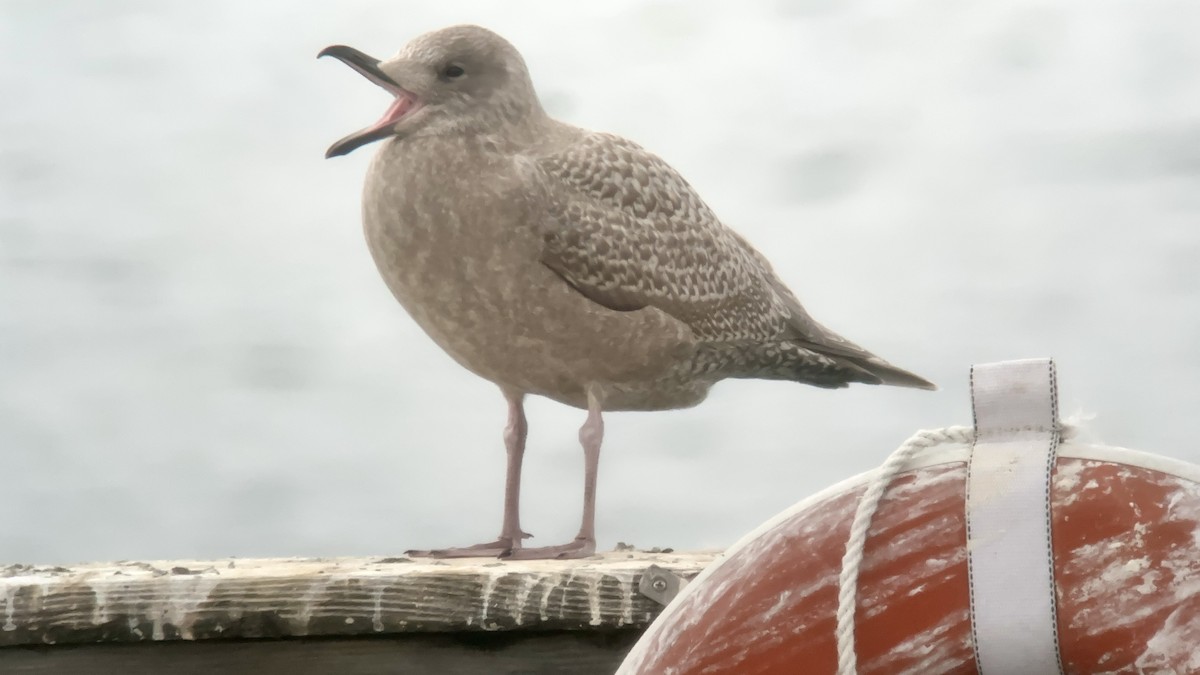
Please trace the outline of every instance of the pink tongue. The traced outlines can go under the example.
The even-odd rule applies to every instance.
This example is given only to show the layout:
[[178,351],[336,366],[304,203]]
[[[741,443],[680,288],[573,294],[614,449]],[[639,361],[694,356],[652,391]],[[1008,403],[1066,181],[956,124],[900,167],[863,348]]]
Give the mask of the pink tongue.
[[396,98],[386,111],[383,116],[373,127],[378,128],[388,125],[394,124],[406,114],[412,108],[412,101],[409,97],[401,95]]

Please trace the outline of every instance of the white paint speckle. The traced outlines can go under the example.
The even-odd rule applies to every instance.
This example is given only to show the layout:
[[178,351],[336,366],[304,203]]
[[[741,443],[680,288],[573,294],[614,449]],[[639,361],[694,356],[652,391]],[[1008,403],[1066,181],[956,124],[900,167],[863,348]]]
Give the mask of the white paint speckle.
[[108,613],[107,586],[104,584],[93,584],[92,589],[94,600],[92,619],[93,625],[98,626],[102,625],[108,621]]
[[633,595],[635,591],[633,587],[632,577],[623,577],[620,579],[621,611],[621,615],[618,621],[618,626],[621,626],[633,623]]
[[761,615],[762,622],[767,622],[771,621],[778,615],[781,610],[790,606],[792,597],[794,590],[790,589],[781,593],[774,604]]
[[[1193,673],[1200,672],[1200,649],[1196,649],[1196,645],[1200,643],[1200,623],[1195,622],[1196,610],[1195,606],[1189,607],[1185,605],[1174,610],[1159,631],[1147,641],[1145,652],[1139,656],[1134,665],[1142,672],[1165,673],[1184,672]],[[1184,670],[1165,670],[1163,666],[1172,666],[1183,664]]]
[[520,582],[514,597],[514,605],[513,612],[516,625],[522,625],[523,619],[530,594],[540,579],[532,575],[521,576]]
[[1161,573],[1155,570],[1151,570],[1144,575],[1142,583],[1135,587],[1134,590],[1143,595],[1148,595],[1158,590],[1157,581],[1161,578]]
[[489,569],[483,582],[481,592],[481,606],[479,619],[481,625],[487,626],[487,618],[490,605],[497,583],[499,575],[493,570]]
[[548,608],[550,595],[553,590],[561,586],[561,575],[554,575],[551,582],[551,578],[547,578],[544,586],[539,604],[539,617],[542,622],[548,621],[549,617]]
[[[217,575],[199,574],[183,576],[167,576],[160,578],[165,580],[169,590],[165,592],[168,598],[162,617],[177,629],[181,638],[187,640],[194,639],[193,626],[197,616],[197,609],[206,601],[219,582]],[[156,623],[156,639],[161,639],[161,623]]]
[[385,629],[382,619],[382,600],[385,589],[383,584],[377,585],[372,594],[373,605],[372,622],[372,629],[376,632],[381,632]]
[[594,626],[598,626],[603,623],[601,618],[599,592],[599,585],[600,577],[597,575],[593,575],[589,582],[588,589],[588,600],[591,619],[589,623]]
[[5,599],[5,621],[3,625],[3,630],[8,632],[15,631],[17,627],[14,621],[15,611],[15,604],[16,594],[19,587],[15,583],[7,582],[5,586],[4,601]]

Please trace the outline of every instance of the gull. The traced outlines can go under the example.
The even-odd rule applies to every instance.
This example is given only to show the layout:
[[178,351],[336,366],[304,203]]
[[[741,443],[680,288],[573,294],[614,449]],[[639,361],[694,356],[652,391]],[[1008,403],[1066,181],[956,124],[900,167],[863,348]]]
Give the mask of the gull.
[[[394,97],[379,121],[332,144],[326,157],[344,155],[364,145],[380,142],[366,176],[361,207],[368,248],[387,287],[420,327],[460,365],[499,386],[509,408],[504,437],[507,461],[502,527],[497,540],[473,546],[409,552],[436,557],[575,558],[594,554],[596,485],[605,411],[678,409],[700,404],[713,384],[728,377],[790,380],[829,389],[860,383],[934,389],[929,381],[892,365],[816,322],[779,278],[766,258],[716,216],[689,184],[662,159],[623,137],[585,130],[551,118],[540,103],[523,58],[510,42],[478,26],[456,26],[419,36],[384,62],[350,47],[335,44],[319,52],[343,62]],[[585,461],[582,522],[577,537],[563,545],[526,548],[519,516],[521,473],[527,430],[523,401],[533,394],[588,411],[579,433]]]

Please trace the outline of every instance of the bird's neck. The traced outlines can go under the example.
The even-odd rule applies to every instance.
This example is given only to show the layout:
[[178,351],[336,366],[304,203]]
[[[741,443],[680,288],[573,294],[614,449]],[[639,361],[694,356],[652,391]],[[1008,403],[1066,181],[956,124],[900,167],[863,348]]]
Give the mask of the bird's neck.
[[549,117],[540,107],[515,117],[494,116],[467,117],[440,121],[426,125],[412,133],[394,137],[389,143],[394,149],[404,152],[441,143],[459,146],[488,148],[505,153],[519,153],[524,149],[538,144],[560,124]]

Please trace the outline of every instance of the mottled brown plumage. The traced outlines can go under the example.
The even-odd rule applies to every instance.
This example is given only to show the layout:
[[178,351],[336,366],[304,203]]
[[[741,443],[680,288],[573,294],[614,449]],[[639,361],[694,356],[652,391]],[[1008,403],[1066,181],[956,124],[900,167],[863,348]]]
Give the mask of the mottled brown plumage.
[[[439,554],[583,555],[595,548],[591,519],[603,410],[656,410],[696,405],[715,382],[725,378],[789,379],[822,387],[841,387],[853,382],[932,388],[929,382],[891,365],[813,321],[760,253],[725,226],[673,168],[635,143],[613,135],[586,131],[551,119],[540,106],[521,55],[502,38],[480,27],[459,26],[421,36],[390,60],[381,62],[344,46],[326,49],[397,97],[381,121],[334,144],[329,155],[342,154],[370,141],[385,139],[368,172],[364,196],[364,222],[369,247],[388,287],[424,330],[462,365],[499,385],[510,404],[509,475],[503,532],[498,542]],[[521,402],[524,394],[537,394],[590,410],[582,435],[588,461],[584,525],[575,543],[546,549],[523,549],[516,513],[525,425]]]
[[842,387],[851,382],[929,387],[931,383],[894,367],[814,322],[776,275],[767,260],[736,233],[724,226],[685,180],[664,161],[630,141],[610,134],[585,132],[564,149],[538,157],[536,181],[546,192],[550,216],[541,261],[590,299],[611,309],[627,312],[653,306],[687,325],[699,346],[692,363],[693,377],[721,379],[725,377],[791,379],[823,387]]

